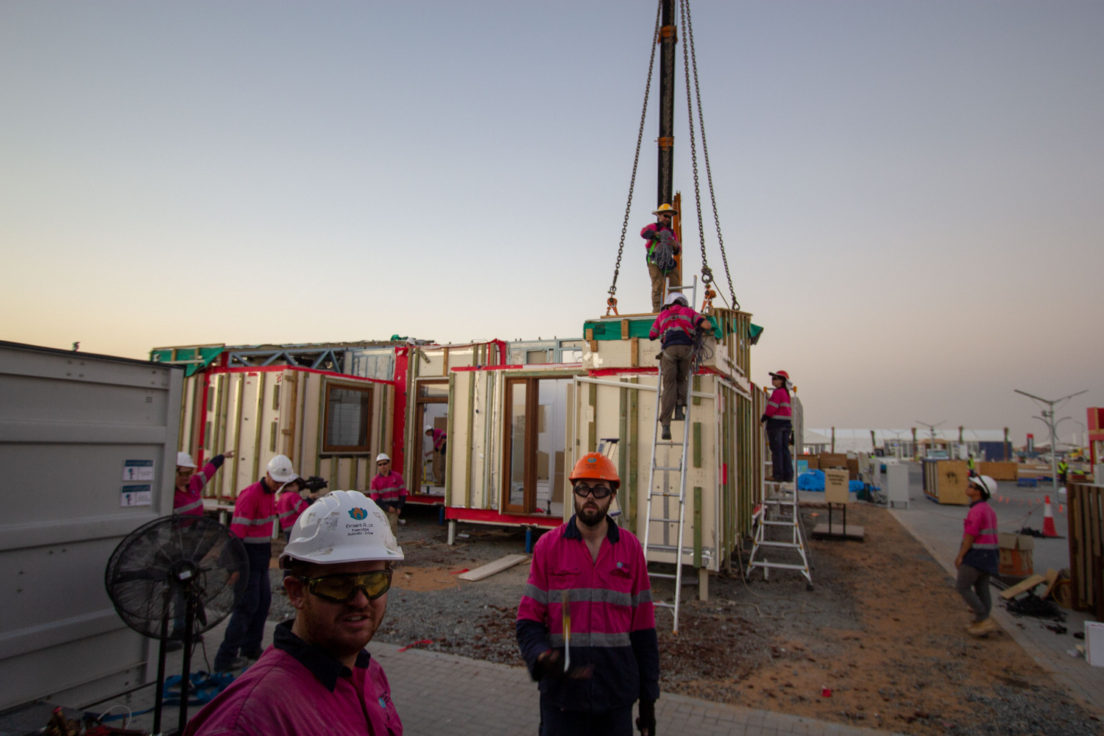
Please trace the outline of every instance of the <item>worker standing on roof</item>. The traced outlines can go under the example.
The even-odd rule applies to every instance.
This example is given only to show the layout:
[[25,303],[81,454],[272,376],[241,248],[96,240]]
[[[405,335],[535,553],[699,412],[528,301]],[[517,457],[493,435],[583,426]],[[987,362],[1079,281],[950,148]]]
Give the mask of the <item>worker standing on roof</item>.
[[632,705],[640,699],[638,725],[642,734],[655,734],[655,702],[659,696],[659,655],[650,585],[640,540],[611,521],[607,514],[620,483],[614,464],[604,455],[594,452],[582,456],[571,473],[575,513],[565,524],[544,534],[535,545],[528,581],[519,606],[516,625],[519,647],[533,679],[540,683],[541,736],[594,734],[628,736],[632,733]]
[[773,389],[761,420],[766,423],[766,430],[772,458],[772,480],[778,482],[793,482],[793,466],[789,445],[792,429],[792,417],[791,398],[788,390],[789,376],[785,370],[770,373]]
[[447,433],[443,430],[426,425],[425,430],[425,436],[431,439],[431,448],[427,451],[426,456],[430,458],[433,476],[435,485],[443,485],[444,478],[443,477],[444,463],[447,441]]
[[641,236],[646,242],[646,260],[651,281],[652,312],[659,312],[663,304],[664,282],[667,281],[670,288],[677,288],[677,262],[674,257],[681,253],[681,248],[673,228],[673,217],[678,214],[677,210],[669,204],[662,204],[653,213],[657,218],[657,222],[645,226],[641,231]]
[[998,574],[999,560],[999,543],[996,514],[987,501],[997,489],[996,481],[987,475],[969,477],[966,492],[971,504],[964,522],[964,531],[959,551],[954,563],[957,569],[956,589],[974,613],[975,619],[967,628],[967,632],[974,636],[982,636],[999,628],[990,616],[991,607],[990,576]]
[[400,517],[408,493],[403,480],[401,474],[393,470],[390,456],[385,453],[379,453],[376,458],[377,472],[370,484],[370,497],[386,514],[392,532],[397,534],[397,527],[400,522]]
[[313,504],[293,525],[291,538],[280,560],[289,601],[297,611],[295,619],[277,626],[273,643],[258,660],[194,717],[185,731],[186,736],[274,734],[402,734],[402,725],[391,696],[390,686],[381,665],[364,649],[384,619],[394,563],[405,558],[379,507],[358,491],[334,491]]
[[230,450],[215,456],[197,473],[197,466],[188,452],[177,452],[173,514],[202,516],[204,511],[202,499],[202,490],[222,465],[225,459],[233,458],[234,451]]
[[287,484],[299,478],[293,469],[290,459],[283,455],[277,455],[270,460],[264,477],[239,492],[235,505],[230,527],[231,532],[244,542],[249,562],[248,583],[244,594],[235,606],[225,632],[225,637],[216,654],[213,667],[216,672],[225,672],[244,666],[246,660],[255,660],[260,656],[265,622],[271,602],[269,567],[274,523],[277,519],[276,494]]
[[675,421],[684,421],[693,348],[697,332],[701,330],[706,318],[693,310],[683,295],[678,291],[668,294],[663,311],[658,315],[649,332],[650,341],[661,337],[660,372],[663,381],[660,390],[660,410],[659,421],[662,427],[662,440],[671,439],[670,424],[673,412]]

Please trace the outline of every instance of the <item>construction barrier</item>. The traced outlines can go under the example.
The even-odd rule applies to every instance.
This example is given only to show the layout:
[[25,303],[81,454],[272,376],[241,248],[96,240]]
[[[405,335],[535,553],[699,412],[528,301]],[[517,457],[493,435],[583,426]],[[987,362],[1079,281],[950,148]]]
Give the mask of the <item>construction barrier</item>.
[[1104,553],[1102,535],[1104,531],[1104,486],[1072,482],[1068,487],[1068,507],[1070,568],[1073,607],[1078,610],[1091,611],[1097,620],[1104,621]]

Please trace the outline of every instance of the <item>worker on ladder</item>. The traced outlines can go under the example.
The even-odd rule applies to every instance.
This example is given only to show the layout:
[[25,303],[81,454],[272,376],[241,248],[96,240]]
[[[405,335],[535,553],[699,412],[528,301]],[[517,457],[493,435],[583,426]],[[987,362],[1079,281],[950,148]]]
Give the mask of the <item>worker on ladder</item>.
[[662,383],[660,390],[661,403],[659,421],[662,427],[662,439],[671,440],[670,423],[673,414],[676,421],[684,421],[693,349],[696,333],[701,330],[706,318],[693,310],[681,292],[674,291],[668,295],[663,311],[658,315],[649,332],[649,340],[661,339],[660,372]]
[[789,375],[785,370],[770,373],[773,389],[761,421],[766,423],[766,428],[772,461],[772,480],[778,482],[790,482],[794,481],[793,464],[789,448],[792,431],[792,416],[791,399],[789,391]]
[[641,236],[646,242],[646,260],[651,280],[652,312],[659,312],[663,303],[664,283],[666,280],[671,288],[676,288],[678,271],[675,257],[681,253],[681,246],[678,241],[673,226],[673,217],[678,214],[677,210],[669,204],[663,204],[653,213],[657,218],[657,222],[645,226],[641,231]]

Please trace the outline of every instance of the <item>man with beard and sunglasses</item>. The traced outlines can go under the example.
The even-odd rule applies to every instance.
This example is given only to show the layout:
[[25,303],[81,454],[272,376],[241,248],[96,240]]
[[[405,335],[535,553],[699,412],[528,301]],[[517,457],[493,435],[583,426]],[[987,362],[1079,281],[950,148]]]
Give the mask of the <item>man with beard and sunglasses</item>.
[[184,733],[188,736],[264,734],[402,734],[402,725],[391,698],[390,687],[381,666],[364,650],[383,620],[394,563],[405,558],[383,512],[371,499],[357,491],[334,491],[310,506],[295,523],[280,562],[289,600],[298,612],[293,620],[278,625],[272,644],[259,659],[195,716]]
[[570,476],[573,488],[575,514],[565,524],[544,534],[534,548],[529,578],[518,609],[516,628],[519,647],[534,680],[540,683],[541,736],[557,734],[631,736],[633,702],[640,701],[637,725],[643,735],[655,736],[655,703],[659,695],[659,654],[650,586],[642,545],[632,533],[620,528],[607,516],[620,480],[612,460],[595,451],[580,458]]

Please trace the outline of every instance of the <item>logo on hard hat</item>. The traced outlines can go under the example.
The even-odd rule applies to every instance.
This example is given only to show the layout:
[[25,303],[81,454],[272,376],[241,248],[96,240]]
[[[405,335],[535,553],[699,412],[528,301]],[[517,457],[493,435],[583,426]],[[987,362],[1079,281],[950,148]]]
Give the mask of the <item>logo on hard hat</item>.
[[368,514],[367,509],[360,507],[356,507],[349,509],[348,513],[352,519],[357,520],[363,520],[367,518]]
[[596,456],[592,456],[585,459],[588,464],[596,464],[597,462],[597,458]]

